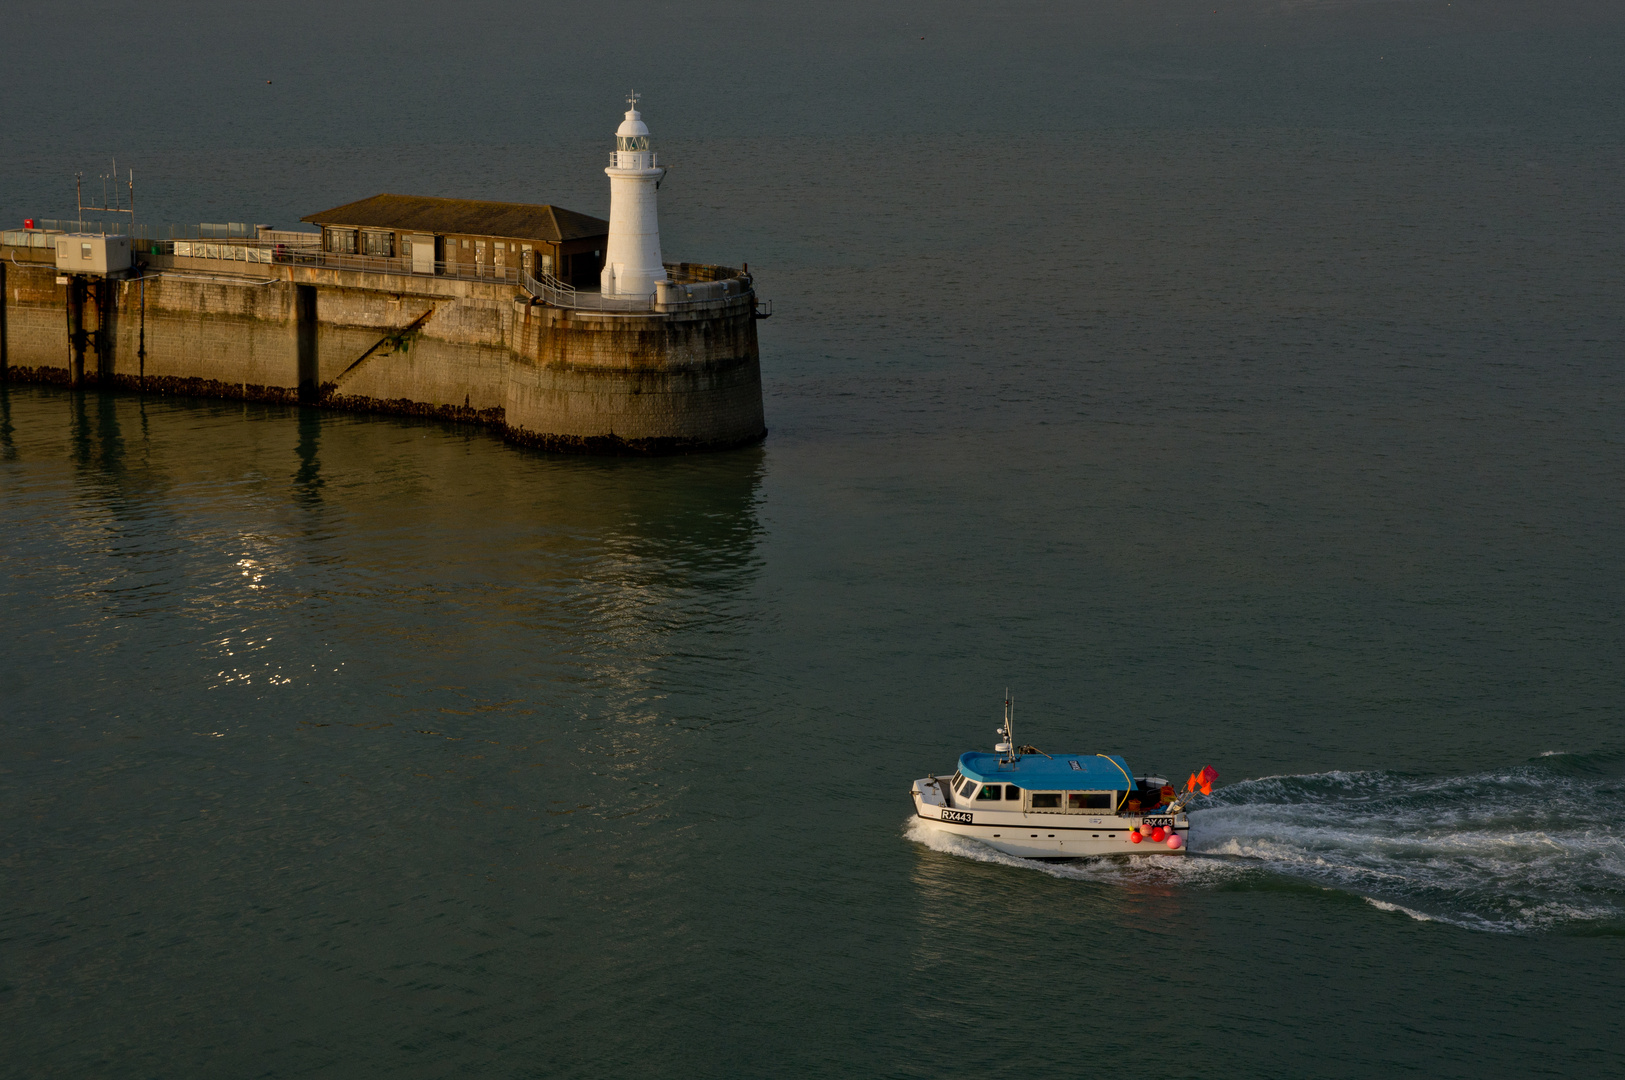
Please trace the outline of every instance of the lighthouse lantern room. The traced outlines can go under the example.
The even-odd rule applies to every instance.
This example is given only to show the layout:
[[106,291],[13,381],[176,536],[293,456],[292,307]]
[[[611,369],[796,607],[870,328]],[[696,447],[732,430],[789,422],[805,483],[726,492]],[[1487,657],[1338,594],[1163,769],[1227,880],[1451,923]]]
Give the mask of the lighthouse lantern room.
[[666,170],[658,166],[656,154],[651,150],[648,129],[636,107],[639,96],[634,92],[628,96],[628,108],[616,134],[616,148],[606,172],[611,182],[611,204],[608,239],[601,281],[604,296],[631,297],[651,296],[658,282],[667,281],[659,243],[656,192]]

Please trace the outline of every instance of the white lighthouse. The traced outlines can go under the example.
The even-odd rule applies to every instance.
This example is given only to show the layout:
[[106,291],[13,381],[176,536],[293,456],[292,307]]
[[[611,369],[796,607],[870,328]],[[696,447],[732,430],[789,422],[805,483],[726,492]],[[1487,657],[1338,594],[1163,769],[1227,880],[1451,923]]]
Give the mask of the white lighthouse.
[[650,145],[648,130],[636,108],[638,94],[628,95],[629,108],[616,133],[616,150],[606,171],[611,181],[611,206],[605,264],[601,278],[604,296],[639,297],[652,295],[657,283],[667,280],[660,249],[655,192],[666,171],[658,166]]

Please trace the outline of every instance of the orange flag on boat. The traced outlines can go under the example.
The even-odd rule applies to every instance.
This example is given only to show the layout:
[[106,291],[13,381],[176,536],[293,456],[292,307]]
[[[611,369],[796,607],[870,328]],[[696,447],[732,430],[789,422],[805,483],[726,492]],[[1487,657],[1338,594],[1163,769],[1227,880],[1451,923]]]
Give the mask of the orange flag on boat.
[[1187,792],[1194,792],[1198,786],[1196,776],[1194,773],[1189,776],[1185,790]]
[[1197,780],[1204,795],[1211,795],[1212,787],[1213,782],[1217,779],[1217,771],[1210,766],[1205,766],[1197,776]]

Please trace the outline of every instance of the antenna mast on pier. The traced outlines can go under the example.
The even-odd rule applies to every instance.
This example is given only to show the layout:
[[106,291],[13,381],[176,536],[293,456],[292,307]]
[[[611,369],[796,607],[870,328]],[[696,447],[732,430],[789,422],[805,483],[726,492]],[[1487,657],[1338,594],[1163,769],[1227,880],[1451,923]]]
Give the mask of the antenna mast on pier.
[[[82,190],[83,172],[75,172],[77,224],[79,230],[83,231],[83,214],[86,209],[109,213],[126,213],[130,215],[130,232],[133,236],[135,221],[133,205],[134,199],[133,169],[129,171],[127,185],[129,207],[119,207],[117,186],[118,176],[115,156],[112,160],[112,173],[99,176],[104,186],[103,206],[87,206],[83,203]],[[115,183],[112,190],[114,206],[108,206],[108,192],[107,183],[110,179]],[[105,220],[102,224],[102,234],[106,233]]]

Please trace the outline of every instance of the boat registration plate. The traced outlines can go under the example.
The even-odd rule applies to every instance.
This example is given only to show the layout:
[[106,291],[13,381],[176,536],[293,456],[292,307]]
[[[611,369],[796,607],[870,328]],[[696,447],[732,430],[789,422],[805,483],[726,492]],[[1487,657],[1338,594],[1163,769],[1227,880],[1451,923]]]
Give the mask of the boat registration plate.
[[944,809],[941,813],[941,820],[952,823],[967,824],[973,824],[973,814],[966,812]]
[[1174,826],[1174,819],[1170,816],[1148,816],[1142,819],[1144,824],[1153,827],[1161,826],[1166,828]]

